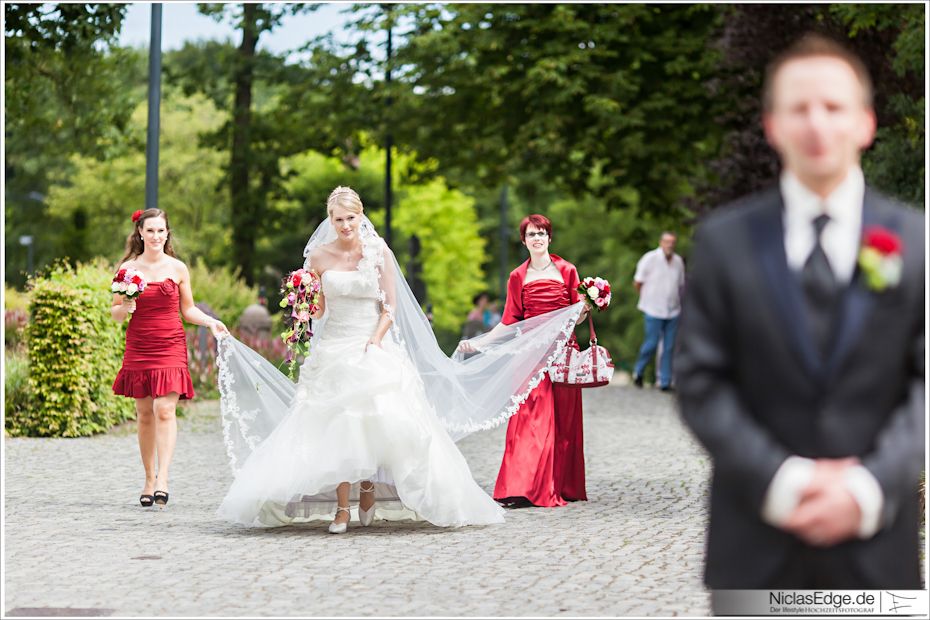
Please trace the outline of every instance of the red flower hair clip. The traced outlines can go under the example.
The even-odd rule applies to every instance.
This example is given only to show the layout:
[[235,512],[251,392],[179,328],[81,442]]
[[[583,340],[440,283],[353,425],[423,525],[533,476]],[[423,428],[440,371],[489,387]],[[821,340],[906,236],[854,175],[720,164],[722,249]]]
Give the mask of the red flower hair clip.
[[138,221],[141,216],[143,212],[142,210],[137,210],[132,214],[131,219],[134,224]]

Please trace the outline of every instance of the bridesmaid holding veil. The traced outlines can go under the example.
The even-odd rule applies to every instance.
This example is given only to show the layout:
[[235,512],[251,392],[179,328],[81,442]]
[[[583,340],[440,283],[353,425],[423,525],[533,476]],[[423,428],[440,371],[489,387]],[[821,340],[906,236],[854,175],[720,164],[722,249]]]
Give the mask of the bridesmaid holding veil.
[[[506,506],[517,507],[529,504],[546,507],[563,506],[569,501],[586,500],[583,442],[581,389],[555,385],[545,375],[522,406],[518,414],[510,419],[507,430],[505,450],[496,483],[493,497]],[[508,325],[580,302],[578,272],[573,264],[549,252],[552,235],[552,223],[545,216],[534,214],[523,219],[520,226],[521,240],[530,253],[529,259],[510,273],[502,324]],[[568,346],[578,347],[573,337]]]

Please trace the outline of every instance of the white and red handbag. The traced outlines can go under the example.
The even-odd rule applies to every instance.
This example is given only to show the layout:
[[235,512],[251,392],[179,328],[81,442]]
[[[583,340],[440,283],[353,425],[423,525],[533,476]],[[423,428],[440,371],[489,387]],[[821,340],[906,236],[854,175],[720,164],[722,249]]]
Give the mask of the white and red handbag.
[[589,348],[580,350],[566,344],[564,357],[550,364],[548,371],[553,384],[580,388],[591,387],[597,387],[607,385],[613,376],[614,368],[610,355],[604,347],[598,345],[592,317],[588,315],[590,334]]

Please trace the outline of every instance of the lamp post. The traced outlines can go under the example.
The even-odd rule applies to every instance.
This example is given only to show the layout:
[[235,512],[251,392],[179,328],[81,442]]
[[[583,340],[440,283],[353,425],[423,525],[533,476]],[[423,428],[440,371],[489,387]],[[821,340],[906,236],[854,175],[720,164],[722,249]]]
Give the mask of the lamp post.
[[509,209],[508,200],[508,186],[505,182],[501,190],[500,197],[500,221],[499,219],[500,249],[499,280],[499,288],[502,300],[506,299],[507,289],[507,282],[509,274],[509,220],[508,213]]
[[23,235],[19,237],[20,245],[27,247],[27,274],[31,274],[33,271],[33,260],[34,237],[31,235]]
[[387,244],[390,248],[392,241],[392,223],[391,219],[392,199],[392,170],[391,172],[393,137],[390,130],[390,110],[392,105],[391,86],[392,26],[390,5],[385,7],[387,14],[387,37],[385,69],[385,80],[387,93],[385,123],[386,131],[385,148],[386,152],[385,169],[385,233],[384,237]]
[[158,204],[158,178],[160,101],[162,4],[154,3],[151,8],[151,27],[149,55],[148,114],[148,123],[146,147],[146,184],[145,205],[146,209],[156,208]]

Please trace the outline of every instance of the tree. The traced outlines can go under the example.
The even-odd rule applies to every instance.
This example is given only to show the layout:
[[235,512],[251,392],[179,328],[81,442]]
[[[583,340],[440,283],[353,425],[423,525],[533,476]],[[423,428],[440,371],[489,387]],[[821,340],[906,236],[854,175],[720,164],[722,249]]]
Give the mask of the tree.
[[6,55],[5,102],[8,167],[22,151],[60,150],[99,155],[105,148],[104,140],[125,127],[132,107],[128,92],[115,78],[126,56],[114,50],[126,5],[106,4],[5,4],[5,51]]
[[[256,158],[253,149],[253,133],[255,126],[253,116],[253,89],[257,56],[256,49],[260,35],[277,27],[285,15],[316,9],[315,5],[296,4],[280,6],[272,4],[245,3],[240,6],[226,5],[199,4],[200,11],[219,20],[230,18],[243,35],[232,63],[230,84],[233,90],[231,123],[225,132],[229,139],[230,156],[228,174],[231,204],[232,242],[235,259],[248,283],[254,283],[254,267],[255,241],[261,226],[265,202],[276,180],[277,157]],[[258,171],[257,182],[253,180],[252,171]]]
[[923,6],[917,4],[891,5],[833,4],[829,10],[830,16],[845,27],[851,44],[867,63],[877,86],[876,104],[879,126],[873,147],[863,156],[863,169],[869,181],[881,189],[913,205],[924,205],[925,169],[925,135],[923,129],[925,122],[924,72],[926,32]]
[[879,128],[873,147],[864,154],[863,165],[868,181],[881,189],[915,204],[923,203],[924,174],[923,99],[924,33],[923,7],[918,5],[785,5],[758,4],[729,6],[717,44],[722,52],[721,66],[711,86],[718,97],[730,102],[729,107],[720,109],[714,120],[727,129],[722,148],[708,164],[710,175],[693,204],[696,210],[711,208],[774,183],[779,171],[778,156],[767,144],[761,126],[761,89],[765,64],[804,32],[817,31],[844,42],[864,60],[875,82],[875,105]]
[[72,152],[92,157],[105,157],[120,148],[122,136],[134,106],[134,93],[127,78],[138,69],[138,57],[132,51],[116,48],[116,40],[127,5],[99,4],[22,4],[4,3],[5,49],[5,220],[6,280],[20,284],[26,279],[18,268],[25,265],[25,249],[18,244],[19,235],[32,235],[37,267],[54,259],[53,230],[48,227],[45,201],[51,172],[67,168]]
[[[666,211],[690,190],[692,176],[699,174],[704,160],[716,147],[716,129],[705,120],[715,104],[703,87],[704,79],[713,72],[716,53],[705,45],[718,19],[718,10],[705,6],[661,6],[600,4],[512,5],[397,5],[390,13],[374,12],[362,18],[362,32],[379,33],[390,19],[402,25],[393,65],[396,85],[389,94],[378,81],[367,86],[375,100],[393,98],[393,111],[383,110],[372,128],[376,132],[388,123],[398,144],[441,162],[443,173],[454,182],[471,176],[487,187],[497,187],[511,176],[526,170],[540,170],[561,187],[577,195],[590,191],[614,208],[640,205]],[[363,38],[351,53],[361,67],[371,62],[370,43]],[[332,112],[324,105],[311,112],[323,116]],[[365,85],[369,69],[356,80]]]
[[[183,260],[190,262],[200,256],[213,266],[230,262],[233,257],[230,250],[231,232],[227,208],[228,198],[222,185],[223,154],[198,144],[198,135],[214,130],[225,122],[227,117],[202,96],[183,97],[169,90],[162,101],[162,120],[159,206],[168,213],[173,230],[174,245]],[[147,103],[141,103],[133,114],[127,131],[130,144],[125,153],[103,160],[75,154],[68,169],[55,177],[48,196],[49,213],[46,227],[53,231],[57,254],[77,261],[102,255],[112,262],[122,257],[124,241],[132,229],[130,218],[133,211],[144,204],[145,137],[147,117]]]

